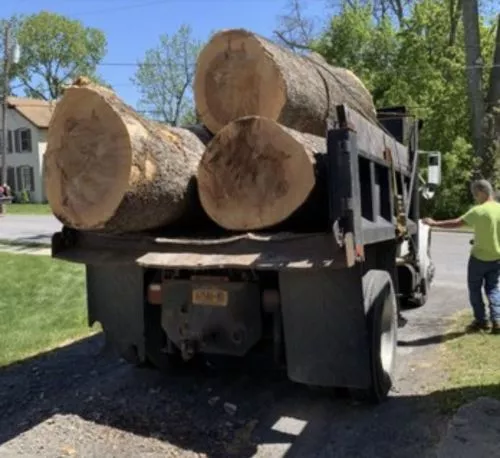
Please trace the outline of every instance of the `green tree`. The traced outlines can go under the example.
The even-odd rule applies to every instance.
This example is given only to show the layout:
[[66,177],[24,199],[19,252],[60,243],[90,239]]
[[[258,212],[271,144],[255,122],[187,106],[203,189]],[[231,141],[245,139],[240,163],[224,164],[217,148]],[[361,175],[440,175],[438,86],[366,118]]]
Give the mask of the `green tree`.
[[[375,20],[370,6],[345,6],[341,14],[331,19],[330,25],[320,38],[313,44],[313,48],[333,64],[350,68],[361,77],[373,94],[377,106],[407,105],[416,116],[425,120],[419,146],[424,150],[440,150],[443,154],[443,184],[429,207],[437,216],[448,216],[461,212],[470,204],[468,186],[474,161],[472,153],[469,123],[469,111],[466,93],[464,39],[457,0],[420,0],[413,5],[400,23],[387,17]],[[481,28],[483,56],[491,56],[493,47],[493,29],[483,21]]]
[[61,15],[44,11],[40,13],[31,15],[22,19],[17,32],[17,37],[21,50],[21,59],[16,68],[16,77],[21,83],[27,96],[48,100],[56,99],[61,96],[64,86],[79,76],[86,76],[101,83],[100,79],[96,74],[96,68],[105,55],[107,43],[104,33],[98,29],[86,27],[78,20],[73,20]]
[[139,107],[156,120],[172,125],[189,124],[196,121],[196,116],[192,94],[192,86],[197,58],[202,46],[201,42],[193,38],[190,26],[182,25],[177,32],[170,36],[166,34],[161,36],[159,45],[146,51],[143,61],[139,65],[138,69],[132,81],[138,89],[140,94]]

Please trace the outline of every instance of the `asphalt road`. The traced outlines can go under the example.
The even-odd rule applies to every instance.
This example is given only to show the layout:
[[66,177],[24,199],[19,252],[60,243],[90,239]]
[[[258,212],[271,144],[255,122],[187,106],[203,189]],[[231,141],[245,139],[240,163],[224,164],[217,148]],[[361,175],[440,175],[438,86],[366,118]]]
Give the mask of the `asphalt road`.
[[60,230],[62,225],[56,218],[51,215],[10,215],[8,214],[0,218],[0,240],[6,240],[33,243],[41,243],[45,244],[50,243],[52,234]]
[[190,374],[165,376],[151,370],[134,368],[101,351],[102,341],[99,337],[75,344],[0,372],[0,456],[163,457],[257,457],[428,458],[435,456],[435,446],[444,432],[447,419],[438,412],[437,406],[441,395],[438,384],[442,376],[435,351],[442,340],[460,337],[446,332],[452,317],[466,307],[465,268],[470,235],[435,233],[433,241],[433,254],[437,271],[429,302],[425,307],[404,313],[410,322],[399,333],[399,363],[396,383],[389,400],[378,407],[356,404],[343,396],[331,396],[290,383],[281,376],[264,373],[239,372],[221,375]]

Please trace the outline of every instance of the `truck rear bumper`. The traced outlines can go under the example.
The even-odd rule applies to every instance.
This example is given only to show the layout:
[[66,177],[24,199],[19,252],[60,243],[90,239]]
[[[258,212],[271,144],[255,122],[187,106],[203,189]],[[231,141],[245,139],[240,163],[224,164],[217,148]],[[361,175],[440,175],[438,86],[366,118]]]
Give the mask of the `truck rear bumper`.
[[323,233],[299,234],[277,233],[266,235],[245,234],[221,238],[204,238],[190,239],[155,237],[151,236],[117,235],[74,231],[66,229],[54,235],[52,241],[52,255],[56,258],[84,264],[136,264],[142,267],[149,267],[163,269],[206,269],[229,268],[265,270],[324,268],[346,268],[346,257],[344,249],[338,246],[331,234]]

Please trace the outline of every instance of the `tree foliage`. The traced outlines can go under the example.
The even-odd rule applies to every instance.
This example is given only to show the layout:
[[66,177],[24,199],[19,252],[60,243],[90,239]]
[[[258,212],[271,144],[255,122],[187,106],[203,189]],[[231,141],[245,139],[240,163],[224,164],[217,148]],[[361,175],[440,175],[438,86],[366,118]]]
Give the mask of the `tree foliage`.
[[[475,163],[472,153],[468,104],[467,99],[463,27],[457,10],[460,6],[457,0],[420,0],[406,10],[400,23],[388,15],[378,19],[374,18],[372,6],[346,5],[340,14],[332,18],[331,23],[321,36],[313,43],[312,48],[324,56],[330,63],[352,69],[366,84],[371,91],[377,106],[407,105],[415,116],[424,119],[425,124],[420,136],[420,148],[424,150],[441,151],[443,155],[443,184],[429,208],[437,216],[451,216],[464,210],[470,204],[468,187],[472,168]],[[482,52],[486,61],[491,64],[494,45],[494,30],[484,19],[481,25]],[[487,91],[487,79],[485,75],[484,87]]]
[[193,38],[191,28],[183,24],[177,32],[170,36],[166,34],[161,36],[159,45],[146,51],[144,58],[132,80],[138,89],[140,94],[139,107],[145,111],[153,118],[172,125],[187,124],[195,122],[196,118],[192,94],[192,86],[197,58],[202,46],[201,42]]
[[107,41],[103,32],[94,28],[86,27],[79,21],[70,19],[61,15],[44,11],[21,19],[16,31],[17,40],[21,48],[21,58],[19,64],[15,66],[15,76],[20,82],[27,96],[48,100],[56,99],[61,96],[65,85],[69,83],[78,76],[86,76],[94,80],[101,82],[96,73],[97,66],[102,60],[106,52]]

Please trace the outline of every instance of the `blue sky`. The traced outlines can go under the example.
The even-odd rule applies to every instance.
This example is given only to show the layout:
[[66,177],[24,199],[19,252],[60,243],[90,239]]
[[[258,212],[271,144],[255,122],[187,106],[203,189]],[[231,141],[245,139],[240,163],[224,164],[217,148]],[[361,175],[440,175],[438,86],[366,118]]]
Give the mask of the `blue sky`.
[[[105,32],[108,42],[108,51],[99,72],[129,104],[136,105],[137,93],[130,80],[134,72],[136,64],[142,57],[147,49],[156,45],[161,34],[174,32],[183,24],[190,25],[196,38],[205,40],[212,31],[217,29],[243,27],[269,37],[277,23],[277,18],[285,9],[288,0],[0,0],[0,18],[7,18],[14,14],[30,14],[45,10],[62,14],[82,21],[85,25],[98,28]],[[325,0],[307,0],[307,14],[320,17],[325,14]]]

